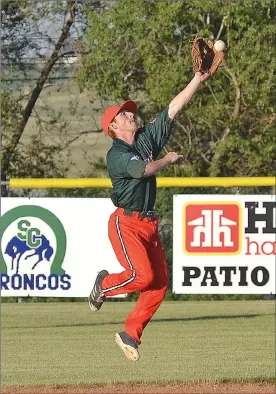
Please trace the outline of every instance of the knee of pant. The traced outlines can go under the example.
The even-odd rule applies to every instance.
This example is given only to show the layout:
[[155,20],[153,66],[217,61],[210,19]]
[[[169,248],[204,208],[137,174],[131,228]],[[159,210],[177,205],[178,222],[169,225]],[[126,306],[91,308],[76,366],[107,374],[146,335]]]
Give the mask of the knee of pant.
[[167,290],[168,290],[169,284],[168,282],[167,282],[162,289],[164,293],[164,296]]
[[168,281],[167,281],[160,283],[158,287],[159,287],[160,292],[163,296],[164,297],[169,286],[169,285]]
[[161,291],[161,289],[164,290],[165,293],[169,286],[169,277],[167,273],[166,275],[162,275],[162,277],[159,276],[157,281],[156,281],[158,285],[158,287]]
[[153,289],[155,292],[155,299],[157,303],[161,303],[164,300],[168,286],[166,285],[162,286],[158,286],[153,288]]
[[142,273],[142,275],[140,274],[137,279],[138,279],[138,280],[141,284],[143,288],[146,288],[147,287],[152,283],[153,279],[153,273],[151,272],[148,273],[143,275]]

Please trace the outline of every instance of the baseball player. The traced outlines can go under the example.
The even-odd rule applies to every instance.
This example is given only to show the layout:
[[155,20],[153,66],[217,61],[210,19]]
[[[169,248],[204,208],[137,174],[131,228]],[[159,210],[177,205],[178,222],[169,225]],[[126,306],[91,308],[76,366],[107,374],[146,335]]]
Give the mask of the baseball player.
[[141,343],[142,333],[163,300],[168,286],[168,273],[165,256],[165,252],[158,234],[158,220],[154,211],[156,195],[156,173],[168,165],[181,161],[182,156],[175,152],[169,152],[163,158],[158,159],[159,154],[167,142],[171,134],[174,118],[185,105],[189,102],[201,83],[209,76],[208,72],[197,71],[194,66],[195,73],[193,78],[190,82],[153,121],[139,129],[134,118],[139,105],[129,99],[119,106],[111,106],[105,111],[101,121],[103,131],[112,138],[113,144],[107,155],[107,169],[113,185],[112,201],[117,208],[110,216],[108,227],[109,238],[117,258],[124,269],[121,273],[108,273],[105,269],[99,273],[88,299],[91,310],[95,312],[100,309],[106,296],[112,296],[140,291],[138,301],[128,316],[125,322],[125,330],[115,334],[115,341],[123,351],[128,359],[136,362],[139,358],[138,347]]

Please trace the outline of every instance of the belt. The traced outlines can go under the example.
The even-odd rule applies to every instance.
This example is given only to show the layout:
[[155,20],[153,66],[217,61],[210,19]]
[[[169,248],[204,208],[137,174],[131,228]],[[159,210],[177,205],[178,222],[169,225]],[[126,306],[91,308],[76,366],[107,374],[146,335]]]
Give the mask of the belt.
[[138,212],[140,211],[135,211],[127,209],[123,209],[123,215],[130,216],[134,216],[142,218],[156,218],[155,211],[144,211]]

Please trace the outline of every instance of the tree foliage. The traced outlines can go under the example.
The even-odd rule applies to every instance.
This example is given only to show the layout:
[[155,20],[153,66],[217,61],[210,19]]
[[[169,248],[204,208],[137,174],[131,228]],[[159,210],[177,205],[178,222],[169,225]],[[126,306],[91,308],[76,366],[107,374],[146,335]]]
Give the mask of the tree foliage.
[[26,47],[30,50],[34,49],[35,43],[30,43],[28,39],[30,24],[26,23],[26,19],[31,18],[31,12],[30,10],[31,2],[27,1],[14,1],[4,0],[1,4],[1,47],[2,59],[9,65],[20,67],[22,58],[26,55]]
[[[41,177],[64,176],[69,161],[63,162],[66,157],[65,150],[70,156],[70,146],[78,139],[88,134],[98,132],[98,128],[94,127],[95,119],[91,114],[93,128],[83,130],[82,128],[72,135],[72,129],[85,118],[85,111],[80,110],[76,86],[73,82],[75,70],[81,62],[82,54],[85,49],[85,44],[82,38],[82,32],[87,24],[83,11],[84,0],[56,2],[52,0],[44,2],[4,0],[1,8],[2,28],[1,34],[4,64],[1,79],[4,89],[1,99],[4,110],[3,117],[2,132],[3,148],[1,152],[2,177],[4,181],[11,177]],[[61,90],[68,92],[67,107],[62,103],[55,108],[55,98]],[[102,9],[101,0],[92,0],[89,5],[95,9]],[[32,156],[35,149],[40,155],[38,165]],[[29,145],[24,145],[30,132],[34,132]],[[55,159],[50,170],[49,162]],[[50,99],[45,101],[46,96]]]
[[[61,153],[62,149],[61,144],[45,143],[45,137],[42,132],[43,130],[41,119],[37,116],[37,125],[36,132],[31,138],[31,143],[24,145],[21,138],[37,101],[44,86],[50,75],[52,69],[59,58],[61,49],[64,45],[69,35],[71,27],[75,21],[76,13],[75,1],[68,3],[63,11],[63,21],[61,31],[52,51],[45,63],[28,98],[20,93],[16,95],[11,89],[3,90],[1,95],[2,115],[2,134],[3,148],[1,152],[1,161],[2,179],[5,180],[10,177],[22,177],[27,176],[32,177],[40,177],[63,176],[66,170],[66,165],[62,163],[65,158]],[[35,31],[34,26],[29,27],[32,21],[36,20],[38,15],[33,16],[31,10],[31,2],[15,2],[5,1],[2,16],[4,28],[4,37],[5,59],[8,65],[12,62],[13,67],[18,67],[21,63],[24,64],[24,52],[30,51],[33,47],[29,44],[28,40],[21,40],[26,26],[28,31]],[[41,4],[40,11],[45,12],[49,17],[49,3],[46,7]],[[52,125],[58,122],[53,118],[47,121]],[[36,15],[39,6],[35,6],[33,10]],[[33,54],[33,61],[35,62],[37,56]],[[7,189],[2,193],[7,195]]]
[[[45,139],[43,133],[43,128],[37,123],[37,132],[30,137],[31,141],[27,144],[20,142],[14,148],[9,165],[9,177],[24,178],[28,173],[28,177],[40,178],[51,177],[63,177],[68,169],[68,165],[69,161],[61,154],[62,150],[62,146]],[[11,92],[5,90],[1,92],[1,98],[2,148],[4,153],[10,144],[15,129],[19,127],[22,117],[23,107],[20,98],[16,98]]]
[[111,97],[115,101],[131,98],[140,102],[140,114],[145,122],[168,105],[171,100],[192,78],[191,43],[197,33],[206,38],[222,39],[226,42],[228,50],[225,63],[216,74],[205,82],[186,109],[179,114],[175,123],[175,130],[168,147],[183,152],[185,160],[182,168],[178,170],[178,176],[269,176],[275,173],[275,90],[275,63],[274,48],[276,29],[276,2],[264,1],[209,1],[199,2],[177,1],[137,1],[106,2],[106,7],[99,12],[92,11],[87,4],[87,18],[90,24],[86,37],[90,52],[79,75],[79,81],[82,86],[93,87],[102,98]]

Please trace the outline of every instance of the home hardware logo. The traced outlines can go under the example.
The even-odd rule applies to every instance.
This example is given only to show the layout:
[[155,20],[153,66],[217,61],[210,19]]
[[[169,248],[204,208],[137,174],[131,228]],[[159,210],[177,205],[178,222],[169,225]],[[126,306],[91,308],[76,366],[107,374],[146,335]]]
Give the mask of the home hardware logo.
[[236,254],[240,253],[241,249],[242,220],[241,207],[237,202],[191,202],[184,205],[183,210],[183,249],[184,253],[193,255],[210,254],[216,255],[225,254]]
[[12,209],[6,212],[1,219],[2,224],[1,247],[0,261],[1,267],[1,290],[42,290],[46,289],[55,290],[59,289],[66,290],[70,289],[71,285],[70,281],[71,277],[63,270],[62,266],[66,250],[66,234],[63,226],[60,220],[50,211],[39,206],[31,205],[24,205]]

